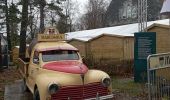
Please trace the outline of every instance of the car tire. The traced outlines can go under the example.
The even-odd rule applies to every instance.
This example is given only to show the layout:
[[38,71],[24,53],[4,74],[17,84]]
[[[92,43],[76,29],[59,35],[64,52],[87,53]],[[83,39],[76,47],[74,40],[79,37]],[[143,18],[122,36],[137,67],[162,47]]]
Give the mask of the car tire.
[[40,97],[39,92],[37,87],[34,92],[33,99],[34,100],[40,100]]

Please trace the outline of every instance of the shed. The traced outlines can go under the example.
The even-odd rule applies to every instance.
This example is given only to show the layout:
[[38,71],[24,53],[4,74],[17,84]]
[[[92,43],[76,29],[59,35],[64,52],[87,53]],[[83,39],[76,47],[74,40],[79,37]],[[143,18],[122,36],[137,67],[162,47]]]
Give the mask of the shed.
[[117,64],[122,62],[120,61],[132,61],[134,57],[134,39],[133,34],[129,36],[120,35],[112,34],[106,34],[106,33],[90,39],[87,40],[89,41],[85,41],[78,39],[72,39],[69,41],[68,42],[80,50],[80,54],[85,57],[85,59],[89,62],[87,63],[91,63],[95,64],[97,63],[104,64]]
[[80,53],[82,57],[87,57],[87,42],[85,41],[80,40],[76,39],[70,39],[72,40],[68,41],[68,43],[74,46],[79,49]]
[[134,46],[134,37],[132,36],[127,36],[115,35],[107,34],[103,34],[90,40],[89,41],[89,48],[90,50],[88,51],[90,54],[92,58],[95,63],[110,64],[121,64],[121,62],[128,61],[129,61],[133,60],[134,56],[133,50]]
[[[129,61],[134,59],[134,33],[137,32],[138,32],[138,23],[134,23],[134,24],[123,25],[119,26],[109,27],[96,29],[79,31],[75,32],[65,33],[67,34],[67,38],[69,41],[69,43],[78,48],[83,56],[86,55],[85,57],[89,59],[91,60],[89,61],[94,61],[95,59],[95,62],[102,61],[99,59],[101,59],[107,64],[111,62],[113,63],[115,61]],[[169,20],[168,19],[164,19],[164,20],[151,21],[147,23],[148,26],[152,26],[155,23],[167,25],[169,24]],[[163,52],[161,48],[164,45],[161,45],[156,47],[160,48],[158,50],[158,51]]]
[[[155,24],[151,25],[149,28],[148,26],[148,31],[151,32],[156,32],[156,52],[159,53],[166,53],[170,52],[170,26],[166,24]],[[167,68],[163,68],[155,71],[154,73],[156,73],[155,75],[160,78],[164,77],[162,78],[165,80],[169,80],[169,74],[168,74],[170,70],[169,71],[169,67],[165,67]]]
[[151,32],[156,32],[156,52],[159,53],[163,53],[170,52],[170,26],[169,25],[161,24],[155,24],[151,25],[149,28],[148,26],[148,31]]

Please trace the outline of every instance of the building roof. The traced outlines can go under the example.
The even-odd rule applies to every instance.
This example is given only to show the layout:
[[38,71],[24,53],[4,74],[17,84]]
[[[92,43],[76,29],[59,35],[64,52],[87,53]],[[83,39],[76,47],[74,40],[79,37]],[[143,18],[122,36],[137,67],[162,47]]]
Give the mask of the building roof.
[[149,30],[155,27],[167,28],[168,30],[170,27],[170,25],[160,24],[155,23],[153,24],[148,27],[147,26],[147,30]]
[[[74,32],[66,33],[67,37],[68,40],[72,40],[73,39],[83,41],[85,42],[90,40],[103,34],[106,34],[115,36],[117,36],[115,35],[124,37],[129,36],[134,36],[134,33],[137,32],[138,32],[138,23],[133,23],[135,24],[130,24],[118,26],[111,27],[101,28],[89,30],[80,31]],[[163,20],[151,21],[147,23],[147,25],[148,27],[155,23],[159,24],[168,25],[169,25],[169,19],[165,19]]]

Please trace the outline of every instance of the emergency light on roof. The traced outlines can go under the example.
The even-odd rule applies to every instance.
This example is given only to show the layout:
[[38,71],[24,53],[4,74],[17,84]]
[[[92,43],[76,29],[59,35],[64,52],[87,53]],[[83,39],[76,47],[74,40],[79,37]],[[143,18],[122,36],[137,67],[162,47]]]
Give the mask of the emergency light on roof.
[[64,41],[65,39],[65,34],[60,34],[58,30],[54,27],[48,27],[50,28],[46,28],[43,34],[38,34],[38,41],[47,41],[45,42],[50,41],[48,42],[53,41]]
[[54,27],[50,27],[46,28],[43,34],[60,34],[58,30]]

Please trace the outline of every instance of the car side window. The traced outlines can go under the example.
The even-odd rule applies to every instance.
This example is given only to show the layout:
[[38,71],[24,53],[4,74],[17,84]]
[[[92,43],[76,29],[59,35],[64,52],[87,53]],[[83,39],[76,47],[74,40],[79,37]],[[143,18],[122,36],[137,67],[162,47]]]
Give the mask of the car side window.
[[34,64],[39,64],[39,52],[35,51],[34,50],[33,61]]

